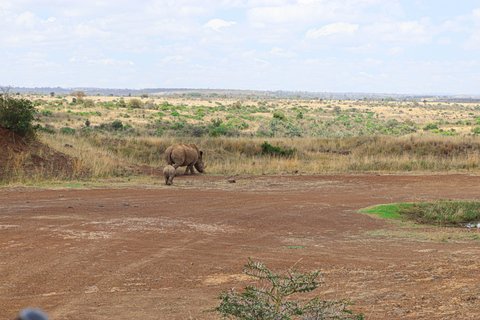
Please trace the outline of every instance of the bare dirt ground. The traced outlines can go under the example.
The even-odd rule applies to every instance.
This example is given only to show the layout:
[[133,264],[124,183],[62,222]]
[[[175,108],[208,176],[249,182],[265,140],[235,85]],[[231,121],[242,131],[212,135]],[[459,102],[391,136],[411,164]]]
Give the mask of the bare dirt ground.
[[[323,285],[311,293],[325,299],[346,299],[356,304],[350,308],[357,313],[363,312],[367,319],[478,319],[480,315],[480,242],[476,240],[430,240],[437,234],[447,234],[453,229],[405,227],[359,213],[360,208],[386,203],[458,199],[480,200],[480,177],[464,175],[311,175],[235,176],[236,183],[228,183],[229,176],[200,175],[176,177],[173,187],[164,186],[160,176],[157,184],[109,188],[53,189],[14,187],[0,187],[0,319],[11,319],[24,307],[35,306],[43,309],[54,319],[220,319],[218,314],[201,312],[218,305],[217,293],[235,287],[239,292],[252,281],[241,272],[249,256],[275,270],[283,270],[293,266],[301,271],[323,270]],[[476,231],[464,229],[456,232],[471,233]]]

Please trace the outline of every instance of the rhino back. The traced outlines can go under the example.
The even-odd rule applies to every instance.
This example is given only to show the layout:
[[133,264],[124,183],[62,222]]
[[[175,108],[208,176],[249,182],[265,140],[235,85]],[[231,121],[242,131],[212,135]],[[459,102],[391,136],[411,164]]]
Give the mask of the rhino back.
[[[180,166],[187,166],[194,163],[198,160],[198,151],[187,145],[181,144],[174,145],[168,148],[166,152],[167,152],[169,148],[173,148],[169,154],[170,156],[170,161],[179,165]],[[167,158],[167,162],[169,161]]]

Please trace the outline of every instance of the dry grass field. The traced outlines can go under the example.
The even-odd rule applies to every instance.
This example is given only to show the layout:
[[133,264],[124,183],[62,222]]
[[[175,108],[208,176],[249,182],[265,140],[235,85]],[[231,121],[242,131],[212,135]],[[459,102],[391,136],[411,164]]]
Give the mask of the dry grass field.
[[[40,126],[38,137],[41,142],[76,159],[75,176],[94,179],[130,175],[129,166],[149,166],[157,169],[165,165],[163,153],[170,144],[181,142],[194,142],[204,151],[209,174],[267,174],[296,172],[313,174],[361,172],[470,173],[478,171],[480,146],[477,135],[480,131],[480,105],[473,103],[449,103],[434,101],[377,101],[366,99],[354,101],[311,99],[266,98],[249,96],[233,98],[188,95],[137,97],[93,96],[31,96],[27,99],[34,101]],[[22,174],[20,170],[13,173],[6,183],[41,180],[43,175]],[[260,147],[265,142],[281,150],[293,150],[288,157],[266,152]]]

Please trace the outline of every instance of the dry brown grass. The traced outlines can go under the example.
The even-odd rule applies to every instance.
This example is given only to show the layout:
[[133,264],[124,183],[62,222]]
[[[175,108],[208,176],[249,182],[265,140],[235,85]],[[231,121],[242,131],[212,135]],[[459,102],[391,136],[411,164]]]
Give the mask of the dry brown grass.
[[[70,105],[72,97],[65,97],[66,101],[58,105],[58,99],[45,96],[41,99],[50,102],[57,102],[57,106],[45,104],[38,107],[39,111],[50,110],[54,115],[41,114],[42,124],[48,124],[56,130],[66,126],[77,130],[77,136],[39,134],[40,140],[52,147],[79,159],[76,165],[79,171],[88,170],[92,178],[99,178],[130,174],[124,169],[132,165],[146,165],[158,168],[165,165],[164,150],[173,143],[195,143],[204,151],[209,173],[230,174],[234,173],[269,174],[297,171],[307,173],[394,172],[436,173],[441,172],[479,172],[480,139],[476,137],[464,134],[453,136],[425,133],[421,129],[426,122],[449,121],[441,126],[445,131],[453,129],[457,132],[470,133],[474,125],[455,124],[458,120],[475,122],[475,117],[480,117],[480,108],[475,104],[458,105],[431,101],[424,103],[409,102],[316,100],[224,98],[200,98],[152,96],[141,101],[151,101],[159,106],[165,101],[172,105],[185,107],[181,114],[193,116],[199,106],[214,107],[223,106],[227,109],[208,113],[202,120],[204,125],[217,118],[227,122],[232,115],[239,118],[246,113],[232,111],[230,106],[239,101],[244,105],[266,108],[266,113],[253,113],[255,120],[245,120],[250,126],[243,134],[251,133],[252,137],[214,137],[204,136],[200,138],[169,136],[180,132],[165,131],[162,137],[146,136],[147,126],[152,126],[159,117],[149,117],[160,110],[148,109],[106,108],[104,104],[111,101],[123,99],[126,103],[138,97],[85,97],[84,101],[93,99],[94,106]],[[419,133],[402,136],[375,136],[367,135],[338,138],[305,137],[301,138],[253,138],[253,134],[260,125],[268,124],[275,110],[280,110],[292,120],[301,109],[305,114],[305,124],[332,121],[340,115],[356,115],[348,120],[352,122],[362,111],[364,120],[367,111],[374,113],[373,119],[396,119],[403,125],[412,121],[418,123]],[[88,117],[92,127],[118,120],[133,126],[135,132],[111,132],[88,134],[79,134]],[[287,158],[262,155],[261,145],[265,141],[281,148],[297,148],[295,157]],[[168,110],[162,120],[179,121]],[[192,117],[181,118],[190,123],[195,121]],[[79,112],[91,114],[87,116],[75,115]],[[75,148],[65,147],[67,143]],[[335,113],[340,109],[343,113]]]
[[[96,135],[79,137],[41,134],[40,139],[45,143],[80,160],[81,164],[90,170],[92,177],[100,178],[119,174],[122,167],[126,167],[130,164],[139,165],[146,165],[158,168],[165,166],[164,152],[168,146],[177,142],[194,143],[205,153],[204,162],[208,164],[208,173],[219,174],[232,174],[237,173],[262,174],[290,173],[296,170],[302,173],[309,173],[388,172],[441,173],[466,172],[478,172],[480,165],[480,139],[472,136],[466,137],[453,137],[428,134],[418,134],[406,137],[360,137],[344,139],[338,138],[299,138],[295,139],[279,138],[274,139],[210,137],[196,138],[156,137],[131,137],[115,138]],[[266,140],[272,145],[284,148],[297,148],[297,154],[292,157],[276,157],[262,154],[261,144]],[[75,147],[65,147],[66,143]]]

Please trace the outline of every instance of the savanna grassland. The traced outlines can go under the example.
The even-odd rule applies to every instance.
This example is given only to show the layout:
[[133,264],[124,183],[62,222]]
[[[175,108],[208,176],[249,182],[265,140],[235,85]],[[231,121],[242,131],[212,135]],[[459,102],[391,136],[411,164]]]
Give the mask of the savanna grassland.
[[[480,314],[478,276],[479,265],[478,192],[480,185],[480,106],[475,103],[449,103],[435,100],[403,101],[362,99],[353,101],[247,96],[210,96],[198,94],[129,97],[109,96],[84,96],[80,91],[66,96],[23,96],[35,104],[34,117],[38,119],[37,138],[29,142],[0,125],[0,182],[0,249],[0,268],[5,276],[0,281],[0,317],[12,319],[26,306],[37,306],[57,319],[221,319],[221,314],[204,312],[218,306],[219,293],[258,284],[242,273],[242,265],[251,258],[276,271],[298,269],[304,271],[318,270],[321,275],[320,288],[305,298],[356,303],[349,310],[368,319],[474,319]],[[194,143],[203,151],[208,173],[176,177],[173,186],[165,186],[161,178],[165,148],[177,142]]]
[[[410,101],[396,101],[392,99],[332,100],[304,98],[275,98],[250,95],[236,96],[197,94],[162,96],[142,95],[138,97],[103,96],[86,96],[80,91],[65,95],[30,95],[25,97],[35,102],[40,128],[38,135],[40,141],[79,160],[76,164],[77,175],[88,178],[102,178],[130,174],[125,168],[131,165],[145,165],[157,168],[164,165],[163,151],[171,144],[181,142],[194,142],[204,151],[209,173],[228,174],[243,173],[262,174],[293,172],[308,173],[389,172],[475,172],[479,169],[480,131],[480,105],[476,103],[451,103],[432,100]],[[273,149],[261,148],[265,142]]]

